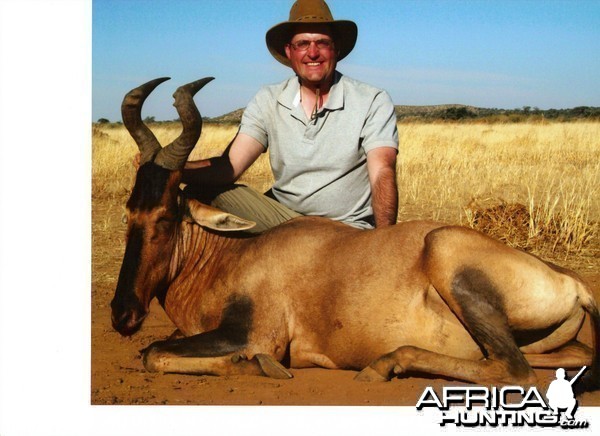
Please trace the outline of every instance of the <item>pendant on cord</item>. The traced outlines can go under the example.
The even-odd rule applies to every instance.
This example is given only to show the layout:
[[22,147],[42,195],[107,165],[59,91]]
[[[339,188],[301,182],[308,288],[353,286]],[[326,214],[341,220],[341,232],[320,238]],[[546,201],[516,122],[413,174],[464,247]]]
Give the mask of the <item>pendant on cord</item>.
[[316,96],[315,105],[313,110],[311,114],[311,120],[315,120],[317,117],[319,107],[320,93],[320,88],[317,88],[316,91]]

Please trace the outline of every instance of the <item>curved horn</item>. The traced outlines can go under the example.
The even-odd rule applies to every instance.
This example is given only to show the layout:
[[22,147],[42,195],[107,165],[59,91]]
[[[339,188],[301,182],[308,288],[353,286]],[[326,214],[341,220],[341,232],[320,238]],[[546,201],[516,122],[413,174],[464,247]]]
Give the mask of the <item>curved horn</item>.
[[154,157],[162,148],[155,136],[143,122],[141,118],[141,112],[143,104],[149,94],[160,84],[165,81],[171,79],[167,77],[155,79],[129,91],[125,96],[122,103],[121,108],[123,123],[138,146],[141,153],[140,165],[152,160]]
[[154,162],[158,165],[170,170],[182,169],[189,155],[195,146],[200,136],[202,128],[202,119],[200,113],[195,104],[193,98],[196,93],[205,85],[214,79],[213,77],[207,77],[179,87],[173,95],[175,99],[174,105],[179,115],[183,128],[182,133],[172,143],[160,150]]

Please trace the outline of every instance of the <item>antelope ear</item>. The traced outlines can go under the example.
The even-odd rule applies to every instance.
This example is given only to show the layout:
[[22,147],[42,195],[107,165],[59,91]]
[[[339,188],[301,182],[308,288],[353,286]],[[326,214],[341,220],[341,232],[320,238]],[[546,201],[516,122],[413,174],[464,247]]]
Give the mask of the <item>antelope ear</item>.
[[236,216],[204,204],[194,199],[188,198],[187,203],[190,218],[199,225],[213,230],[224,231],[238,231],[247,230],[254,227],[256,223]]

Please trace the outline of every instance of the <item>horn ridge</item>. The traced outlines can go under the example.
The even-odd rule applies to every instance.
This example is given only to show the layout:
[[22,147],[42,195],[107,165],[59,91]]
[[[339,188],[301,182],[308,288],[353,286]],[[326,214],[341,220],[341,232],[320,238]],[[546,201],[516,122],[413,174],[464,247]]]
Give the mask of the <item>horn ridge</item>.
[[142,106],[149,94],[160,84],[171,78],[168,77],[162,77],[147,82],[133,89],[126,94],[121,105],[121,111],[123,123],[138,146],[141,154],[140,165],[151,161],[154,157],[162,148],[152,131],[143,123],[141,116]]
[[202,126],[202,117],[193,99],[194,95],[208,83],[214,79],[213,77],[208,77],[180,86],[173,95],[175,100],[174,105],[179,115],[183,130],[181,134],[170,144],[160,150],[154,161],[158,165],[171,170],[182,169],[190,154],[200,137]]

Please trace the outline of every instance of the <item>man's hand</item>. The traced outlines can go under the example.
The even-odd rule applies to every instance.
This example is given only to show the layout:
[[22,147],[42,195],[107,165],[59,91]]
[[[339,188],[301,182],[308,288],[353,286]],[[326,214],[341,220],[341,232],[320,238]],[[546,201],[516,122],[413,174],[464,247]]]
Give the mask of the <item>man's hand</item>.
[[216,186],[234,183],[251,164],[255,162],[264,150],[264,148],[258,141],[247,135],[240,133],[234,139],[224,152],[222,156],[195,161],[188,161],[185,166],[183,174],[183,182],[190,185],[197,185],[202,186],[207,185]]

